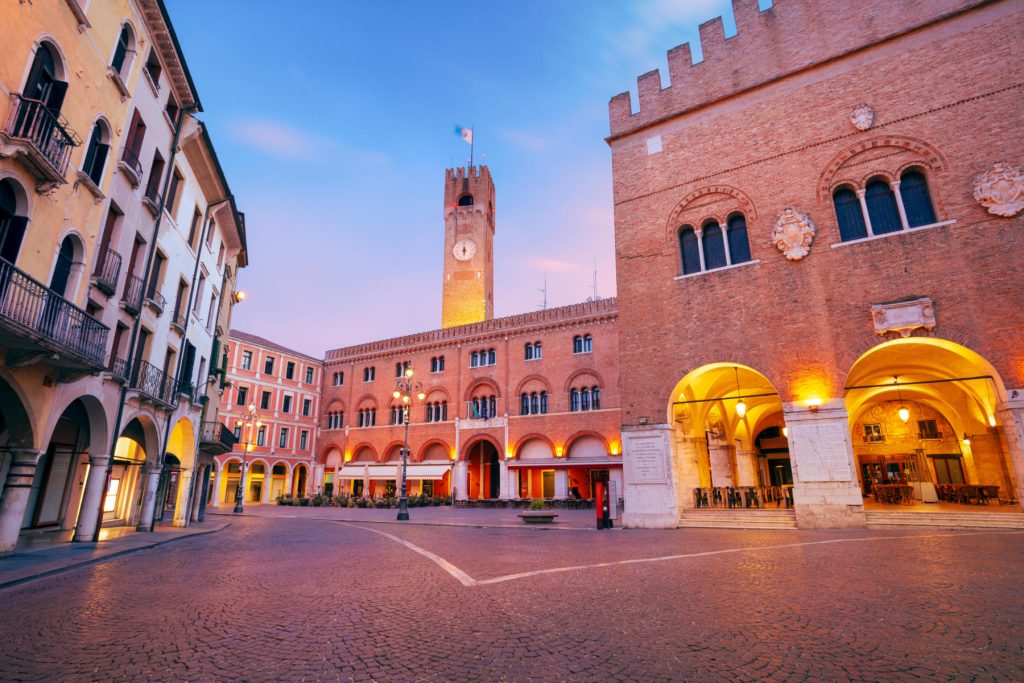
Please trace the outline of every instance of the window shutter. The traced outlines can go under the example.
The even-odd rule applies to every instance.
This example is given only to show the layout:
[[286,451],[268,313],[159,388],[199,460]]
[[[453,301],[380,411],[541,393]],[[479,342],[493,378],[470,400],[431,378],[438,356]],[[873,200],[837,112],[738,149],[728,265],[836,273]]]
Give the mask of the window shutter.
[[51,85],[50,90],[45,103],[48,109],[56,115],[60,113],[63,102],[65,98],[68,87],[68,83],[59,81],[54,81]]

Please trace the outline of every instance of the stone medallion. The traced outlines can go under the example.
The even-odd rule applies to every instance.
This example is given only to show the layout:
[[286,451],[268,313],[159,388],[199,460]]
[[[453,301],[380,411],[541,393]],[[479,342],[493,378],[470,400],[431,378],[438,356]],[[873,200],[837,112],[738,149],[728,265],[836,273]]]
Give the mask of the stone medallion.
[[992,169],[975,177],[973,197],[992,214],[1005,217],[1012,217],[1024,208],[1024,172],[1021,168],[1000,162],[995,162]]
[[869,105],[865,103],[861,103],[855,107],[850,117],[850,121],[854,127],[861,131],[869,130],[872,127],[875,120],[875,110]]
[[776,225],[772,234],[772,240],[776,247],[790,260],[800,260],[808,254],[816,233],[816,226],[810,217],[806,214],[790,207],[788,207],[779,213]]

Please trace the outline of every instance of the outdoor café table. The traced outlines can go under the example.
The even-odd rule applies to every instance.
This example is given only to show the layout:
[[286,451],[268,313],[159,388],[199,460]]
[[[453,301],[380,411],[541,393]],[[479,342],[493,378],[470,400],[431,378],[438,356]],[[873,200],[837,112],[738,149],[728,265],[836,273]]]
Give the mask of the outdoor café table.
[[872,487],[876,497],[876,502],[881,502],[894,504],[902,502],[911,498],[913,493],[913,486],[902,484],[876,484]]

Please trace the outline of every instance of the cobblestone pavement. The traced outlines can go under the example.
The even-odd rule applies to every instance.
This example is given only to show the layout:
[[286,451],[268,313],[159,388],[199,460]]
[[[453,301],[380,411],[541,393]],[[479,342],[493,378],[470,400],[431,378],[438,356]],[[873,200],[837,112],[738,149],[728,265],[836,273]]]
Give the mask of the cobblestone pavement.
[[545,680],[1024,680],[1024,601],[1020,587],[1024,534],[999,532],[636,530],[544,532],[528,529],[380,525],[266,516],[242,518],[222,532],[181,541],[0,591],[0,680],[376,680],[380,681]]

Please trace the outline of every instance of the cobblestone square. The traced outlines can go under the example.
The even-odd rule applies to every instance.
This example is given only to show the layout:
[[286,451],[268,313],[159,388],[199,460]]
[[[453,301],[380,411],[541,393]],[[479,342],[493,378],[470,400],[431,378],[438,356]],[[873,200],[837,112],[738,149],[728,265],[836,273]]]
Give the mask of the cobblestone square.
[[1024,549],[1020,532],[874,531],[591,530],[581,526],[542,531],[526,528],[389,524],[297,515],[268,509],[233,520],[227,529],[132,554],[3,590],[1,680],[312,680],[441,681],[464,680],[1020,680],[1024,673],[1023,603],[1017,585]]

